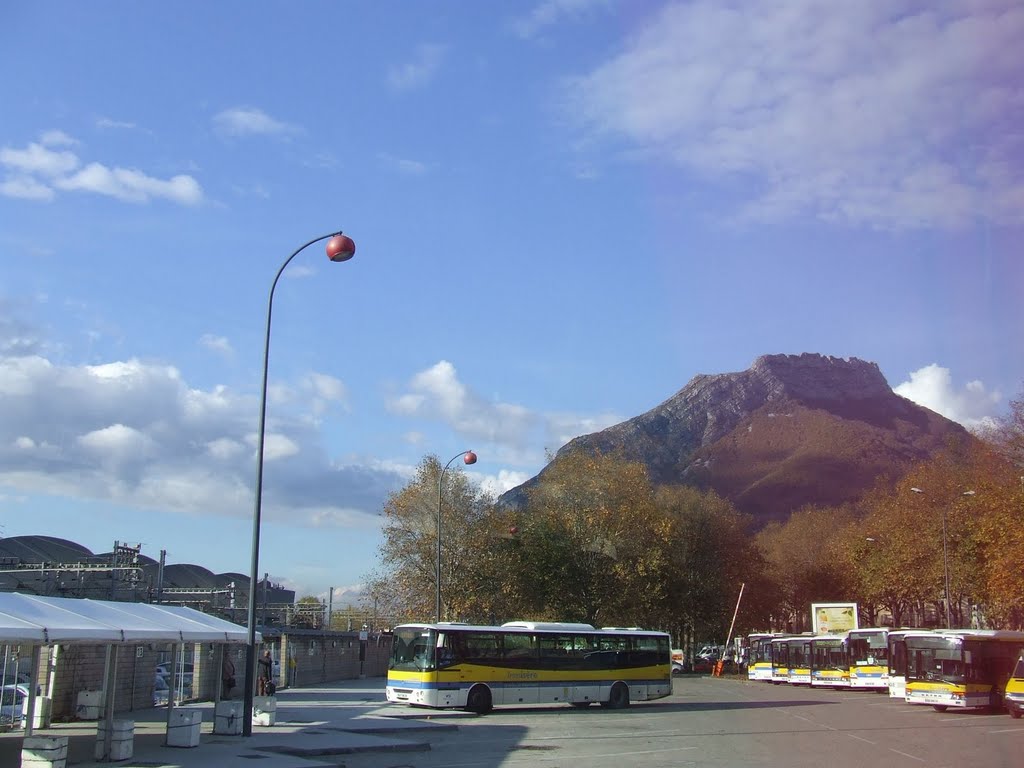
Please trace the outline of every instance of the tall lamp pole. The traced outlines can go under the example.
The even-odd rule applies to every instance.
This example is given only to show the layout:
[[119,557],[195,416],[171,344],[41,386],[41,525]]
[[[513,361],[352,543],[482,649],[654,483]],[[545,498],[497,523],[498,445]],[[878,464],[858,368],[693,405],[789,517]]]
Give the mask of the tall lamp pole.
[[[944,578],[945,611],[946,629],[952,628],[951,623],[950,592],[950,582],[948,560],[947,531],[947,516],[945,504],[941,506],[942,518],[943,556]],[[912,486],[911,491],[918,494],[925,494],[925,490]],[[974,490],[963,491],[961,495],[968,496],[976,495]]]
[[256,585],[258,580],[265,428],[267,404],[267,390],[272,313],[274,293],[279,279],[285,268],[299,253],[312,244],[330,238],[326,248],[327,255],[332,262],[343,262],[353,258],[355,251],[355,242],[339,230],[312,239],[294,251],[279,268],[274,278],[268,298],[262,376],[261,400],[257,442],[257,459],[251,554],[250,582],[248,591],[246,671],[242,720],[243,736],[251,736],[255,678],[256,674]]
[[442,514],[443,482],[444,474],[452,463],[461,456],[466,465],[476,464],[477,456],[471,449],[459,453],[452,457],[444,466],[440,473],[439,479],[436,536],[437,555],[436,562],[436,587],[435,620],[440,623],[442,616],[442,594],[441,577],[442,571],[441,567],[442,549]]

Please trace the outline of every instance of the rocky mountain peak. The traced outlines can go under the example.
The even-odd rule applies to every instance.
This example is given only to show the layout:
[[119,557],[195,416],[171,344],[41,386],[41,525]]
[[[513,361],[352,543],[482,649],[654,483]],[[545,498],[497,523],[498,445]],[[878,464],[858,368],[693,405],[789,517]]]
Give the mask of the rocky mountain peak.
[[762,380],[771,395],[783,394],[795,399],[814,402],[853,399],[857,400],[890,396],[892,391],[877,364],[854,358],[845,359],[817,354],[804,353],[799,355],[774,354],[758,357],[749,370],[749,374]]

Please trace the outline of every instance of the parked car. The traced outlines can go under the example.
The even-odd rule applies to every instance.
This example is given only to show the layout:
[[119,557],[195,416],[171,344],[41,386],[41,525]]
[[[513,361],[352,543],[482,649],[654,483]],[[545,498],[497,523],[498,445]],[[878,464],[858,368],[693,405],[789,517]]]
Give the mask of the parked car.
[[6,684],[0,690],[0,723],[7,725],[19,725],[21,720],[25,701],[29,695],[29,689],[27,685],[21,684]]
[[153,707],[165,706],[169,703],[170,690],[166,678],[158,674],[154,678],[153,703]]

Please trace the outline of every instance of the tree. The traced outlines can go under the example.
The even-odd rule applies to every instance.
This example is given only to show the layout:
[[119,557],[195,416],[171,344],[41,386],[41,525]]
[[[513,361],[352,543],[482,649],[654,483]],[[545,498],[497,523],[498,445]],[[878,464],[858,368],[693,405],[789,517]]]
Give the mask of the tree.
[[663,588],[658,578],[664,526],[653,505],[653,492],[644,465],[612,455],[575,452],[550,465],[529,492],[526,510],[518,516],[516,546],[510,548],[509,576],[514,582],[510,589],[529,617],[614,625],[650,625]]
[[741,584],[749,585],[738,621],[738,627],[766,626],[764,561],[749,534],[752,518],[736,511],[732,504],[711,491],[701,491],[688,486],[662,487],[656,495],[657,509],[665,518],[665,534],[661,556],[663,588],[658,613],[663,623],[677,638],[688,638],[698,641],[724,641]]
[[458,468],[444,472],[444,485],[440,486],[442,466],[437,456],[430,455],[421,460],[414,477],[404,488],[391,494],[384,505],[383,541],[379,550],[381,561],[380,570],[368,578],[368,588],[383,609],[397,618],[428,620],[434,616],[437,581],[437,522],[439,495],[441,504],[442,551],[441,556],[442,618],[461,617],[480,613],[479,601],[487,595],[480,594],[478,578],[485,569],[487,532],[491,524],[490,514],[493,501],[490,496],[473,485]]
[[758,534],[757,541],[766,559],[772,579],[779,587],[779,606],[786,615],[794,630],[809,629],[810,605],[815,602],[847,601],[852,590],[853,577],[843,566],[844,561],[840,554],[838,534],[850,524],[854,513],[849,507],[835,508],[824,508],[808,505],[794,512],[786,523],[772,522]]

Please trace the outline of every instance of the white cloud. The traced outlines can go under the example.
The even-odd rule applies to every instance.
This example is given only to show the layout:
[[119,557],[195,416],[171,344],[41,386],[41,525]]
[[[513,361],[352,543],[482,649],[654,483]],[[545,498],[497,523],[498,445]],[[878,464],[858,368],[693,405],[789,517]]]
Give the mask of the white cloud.
[[389,169],[395,172],[406,175],[422,175],[428,172],[429,166],[425,163],[416,160],[401,158],[385,153],[380,153],[379,157],[382,163]]
[[0,195],[13,198],[42,201],[51,201],[55,196],[55,192],[51,187],[37,180],[27,176],[19,176],[6,179],[0,183]]
[[96,126],[101,129],[107,129],[130,130],[136,127],[135,123],[116,120],[104,117],[101,117],[96,120]]
[[80,162],[77,156],[72,152],[67,150],[59,151],[52,150],[40,143],[31,143],[24,149],[14,149],[7,147],[0,149],[0,164],[20,172],[48,177],[59,177],[72,171],[78,167]]
[[248,136],[252,135],[285,136],[301,132],[300,127],[274,119],[261,109],[249,107],[236,107],[222,111],[213,117],[214,126],[218,133],[227,136]]
[[512,471],[501,469],[496,476],[494,475],[485,475],[479,480],[479,484],[482,490],[496,497],[509,490],[520,485],[530,479],[531,475],[525,472]]
[[1024,217],[1024,175],[1016,126],[1024,122],[1024,100],[1018,82],[1024,61],[1018,41],[1024,37],[1024,7],[1012,0],[969,3],[947,0],[923,5],[909,2],[834,3],[827,0],[796,0],[784,3],[727,4],[707,0],[668,4],[641,27],[612,59],[565,83],[566,108],[600,157],[610,143],[685,172],[749,190],[738,214],[750,219],[765,220],[812,215],[824,220],[889,229],[960,226],[981,219],[1012,223]]
[[202,201],[202,191],[195,179],[187,175],[178,175],[166,180],[151,177],[136,169],[110,168],[98,163],[91,163],[73,175],[56,181],[54,185],[63,190],[88,191],[110,196],[126,202],[139,203],[149,202],[153,198],[163,198],[183,204],[192,205]]
[[992,424],[992,415],[1001,399],[1000,392],[989,392],[981,381],[970,381],[959,391],[954,387],[949,369],[932,364],[910,373],[910,379],[893,388],[896,393],[949,419],[969,428]]
[[389,70],[387,79],[390,86],[397,90],[408,90],[424,86],[432,80],[439,69],[445,54],[445,46],[433,44],[422,44],[416,47],[412,61],[400,65],[394,66]]
[[539,32],[556,24],[566,18],[578,18],[597,7],[604,8],[610,7],[608,0],[545,0],[537,5],[524,17],[513,22],[512,29],[519,36],[523,38],[531,38],[536,36]]
[[[189,387],[175,367],[132,359],[88,366],[54,363],[38,352],[46,345],[9,343],[8,333],[23,339],[33,335],[19,322],[0,322],[0,374],[0,485],[22,493],[105,501],[130,507],[199,515],[246,517],[251,514],[254,436],[258,413],[258,397],[219,386],[207,390]],[[270,520],[286,518],[296,526],[320,525],[331,519],[362,519],[361,526],[371,529],[388,494],[409,478],[411,470],[374,462],[339,465],[327,454],[309,397],[286,397],[284,406],[275,407],[267,428],[265,457],[274,463],[274,482],[264,489],[264,509]],[[315,374],[297,386],[299,393],[318,392],[321,398],[334,402],[344,393],[339,381]]]
[[0,150],[0,166],[4,166],[9,174],[0,185],[0,194],[10,197],[43,201],[53,200],[57,190],[94,192],[128,202],[143,203],[160,198],[187,205],[197,204],[203,200],[202,189],[196,180],[188,175],[177,175],[165,180],[149,176],[140,170],[117,167],[111,168],[94,161],[83,168],[79,157],[71,150],[53,150],[50,146],[67,146],[79,143],[60,131],[50,131],[43,135],[40,143],[31,143],[24,149],[4,147]]
[[228,339],[222,336],[207,333],[202,335],[199,341],[200,345],[206,349],[215,352],[228,358],[233,357],[234,351]]
[[476,394],[460,381],[456,369],[449,361],[442,361],[414,375],[405,390],[394,395],[386,403],[392,412],[400,415],[438,420],[469,439],[486,441],[493,445],[488,451],[489,462],[502,460],[517,463],[525,462],[536,463],[538,457],[530,455],[530,446],[541,442],[550,448],[557,449],[573,438],[618,423],[622,419],[610,414],[586,417],[563,413],[538,414],[523,406],[508,403],[488,401]]

